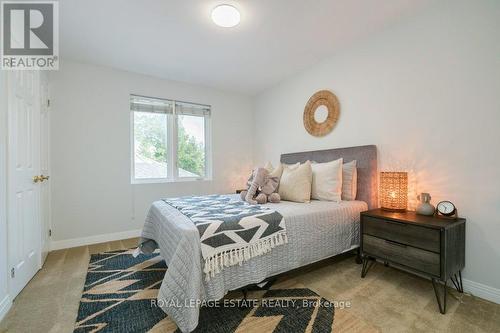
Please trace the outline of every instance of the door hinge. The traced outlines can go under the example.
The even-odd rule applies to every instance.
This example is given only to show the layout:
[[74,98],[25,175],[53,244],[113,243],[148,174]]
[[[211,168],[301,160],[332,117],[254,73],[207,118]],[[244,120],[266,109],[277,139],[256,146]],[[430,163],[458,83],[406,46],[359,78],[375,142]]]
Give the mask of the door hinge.
[[49,236],[50,238],[52,234],[52,233],[51,229],[50,228],[48,232]]
[[11,278],[14,278],[15,276],[15,268],[11,268]]

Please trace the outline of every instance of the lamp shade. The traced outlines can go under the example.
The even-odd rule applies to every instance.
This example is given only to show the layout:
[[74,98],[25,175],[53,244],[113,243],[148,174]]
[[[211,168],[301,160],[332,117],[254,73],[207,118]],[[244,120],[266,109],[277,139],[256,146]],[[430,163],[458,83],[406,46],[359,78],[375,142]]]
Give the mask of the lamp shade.
[[394,211],[404,211],[407,209],[408,201],[408,176],[407,172],[381,172],[380,177],[380,192],[381,208],[385,210]]

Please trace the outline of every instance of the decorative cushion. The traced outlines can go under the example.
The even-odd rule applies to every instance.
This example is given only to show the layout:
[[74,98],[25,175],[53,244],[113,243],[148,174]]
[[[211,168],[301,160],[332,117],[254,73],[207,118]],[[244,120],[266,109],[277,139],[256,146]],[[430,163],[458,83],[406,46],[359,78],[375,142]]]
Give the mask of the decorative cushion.
[[283,165],[283,171],[278,191],[281,198],[283,200],[298,202],[309,202],[311,197],[312,172],[311,163],[310,161],[306,161],[305,163],[301,164],[298,163],[294,165]]
[[352,161],[344,164],[342,174],[343,179],[342,180],[342,200],[350,201],[356,199],[357,189],[357,160]]
[[279,167],[274,168],[271,162],[267,162],[264,168],[268,170],[270,174],[268,175],[271,177],[278,177],[278,181],[279,181],[282,175],[283,170],[283,166],[281,163],[277,166]]
[[312,163],[312,180],[311,199],[340,202],[341,201],[342,187],[342,171],[343,159],[341,158],[330,162],[322,163]]

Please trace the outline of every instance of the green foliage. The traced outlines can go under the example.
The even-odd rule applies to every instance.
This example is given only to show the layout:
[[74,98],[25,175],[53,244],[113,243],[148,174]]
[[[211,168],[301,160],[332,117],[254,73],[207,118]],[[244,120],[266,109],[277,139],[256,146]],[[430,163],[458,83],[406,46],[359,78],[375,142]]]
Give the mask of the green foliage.
[[[137,152],[140,155],[158,162],[165,163],[167,159],[166,130],[165,132],[166,123],[166,119],[164,115],[141,113],[136,112],[134,118],[134,128]],[[197,142],[195,138],[187,133],[180,121],[178,124],[178,167],[185,170],[200,176],[204,176],[205,172],[205,153],[203,144]]]
[[205,157],[204,146],[200,143],[196,142],[195,138],[186,133],[185,129],[179,121],[178,134],[178,162],[179,168],[186,170],[200,176],[204,176],[205,172],[204,168],[205,164]]
[[166,124],[164,115],[136,112],[134,115],[134,129],[137,151],[139,155],[156,161],[165,163],[167,159],[166,133],[165,128]]

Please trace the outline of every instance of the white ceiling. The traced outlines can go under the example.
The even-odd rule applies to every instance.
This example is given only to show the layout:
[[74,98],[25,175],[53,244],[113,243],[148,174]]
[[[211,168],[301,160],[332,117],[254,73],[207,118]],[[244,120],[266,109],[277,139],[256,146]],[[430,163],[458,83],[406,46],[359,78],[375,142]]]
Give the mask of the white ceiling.
[[[236,1],[186,0],[60,0],[60,52],[62,58],[102,65],[155,76],[253,95],[306,68],[331,55],[349,43],[373,33],[396,21],[414,14],[430,4],[433,0],[242,0]],[[210,11],[216,5],[222,3],[232,4],[240,10],[242,19],[238,27],[226,29],[215,26],[210,19]]]

